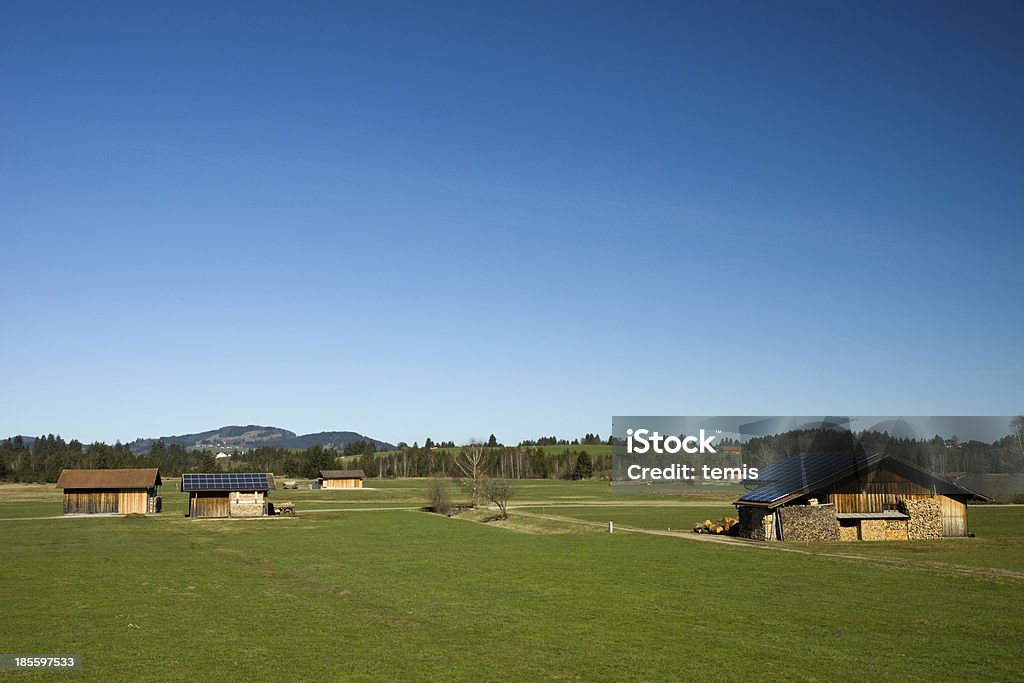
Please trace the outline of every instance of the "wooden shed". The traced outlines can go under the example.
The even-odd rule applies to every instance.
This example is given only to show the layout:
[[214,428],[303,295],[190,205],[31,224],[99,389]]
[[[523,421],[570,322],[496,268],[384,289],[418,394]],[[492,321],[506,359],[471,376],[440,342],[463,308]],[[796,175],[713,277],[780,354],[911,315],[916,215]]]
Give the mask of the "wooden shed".
[[841,540],[901,540],[969,536],[967,502],[988,499],[920,466],[886,453],[805,453],[791,456],[762,470],[758,479],[744,482],[757,487],[734,502],[739,511],[740,535],[761,540],[822,541]]
[[81,514],[106,514],[155,513],[161,511],[161,499],[157,494],[157,488],[162,485],[159,469],[155,468],[139,469],[121,469],[63,470],[55,487],[63,489],[63,511],[64,515]]
[[215,474],[199,473],[187,473],[182,476],[181,490],[189,494],[188,516],[195,518],[246,518],[267,516],[268,512],[267,498],[270,491],[276,488],[273,475],[269,473],[219,473]]
[[363,470],[321,470],[319,482],[321,489],[341,489],[362,488],[362,483],[365,478]]

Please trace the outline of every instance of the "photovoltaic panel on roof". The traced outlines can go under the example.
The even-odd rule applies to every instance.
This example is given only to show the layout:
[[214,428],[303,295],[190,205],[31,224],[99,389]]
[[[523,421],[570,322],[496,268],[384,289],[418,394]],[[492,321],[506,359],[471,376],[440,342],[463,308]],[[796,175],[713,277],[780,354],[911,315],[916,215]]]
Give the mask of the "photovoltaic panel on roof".
[[763,469],[757,481],[763,481],[763,485],[740,498],[740,502],[771,503],[796,493],[803,492],[828,479],[848,470],[868,467],[872,460],[877,459],[877,454],[851,453],[806,453],[792,456]]
[[745,484],[761,484],[758,488],[744,495],[735,503],[775,507],[803,494],[854,477],[860,480],[860,486],[866,486],[877,467],[884,467],[896,475],[930,491],[935,495],[962,496],[969,500],[989,500],[949,479],[896,456],[883,453],[807,453],[792,456],[763,469],[757,480],[746,480]]
[[182,491],[266,491],[274,488],[272,476],[268,473],[187,473],[182,475]]

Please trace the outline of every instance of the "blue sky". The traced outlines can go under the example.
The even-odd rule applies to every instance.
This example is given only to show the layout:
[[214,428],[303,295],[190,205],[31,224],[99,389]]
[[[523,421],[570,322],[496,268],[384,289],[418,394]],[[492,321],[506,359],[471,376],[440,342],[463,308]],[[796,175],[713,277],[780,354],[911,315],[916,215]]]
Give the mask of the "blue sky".
[[0,435],[48,433],[111,441],[259,422],[305,432],[348,428],[391,442],[497,437],[507,442],[547,434],[609,433],[612,415],[875,414],[1017,414],[1024,410],[1024,93],[1024,8],[1013,2],[731,2],[1,3],[0,8],[0,300],[6,323],[0,339]]

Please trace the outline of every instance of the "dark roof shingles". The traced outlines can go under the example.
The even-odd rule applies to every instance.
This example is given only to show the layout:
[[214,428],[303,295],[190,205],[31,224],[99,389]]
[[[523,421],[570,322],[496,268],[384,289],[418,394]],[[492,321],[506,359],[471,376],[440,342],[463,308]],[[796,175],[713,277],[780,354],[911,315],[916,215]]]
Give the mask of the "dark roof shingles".
[[365,479],[364,470],[320,470],[320,477],[323,479]]
[[143,468],[141,469],[90,469],[86,470],[70,469],[63,470],[56,485],[57,488],[72,489],[152,488],[162,484],[158,468]]

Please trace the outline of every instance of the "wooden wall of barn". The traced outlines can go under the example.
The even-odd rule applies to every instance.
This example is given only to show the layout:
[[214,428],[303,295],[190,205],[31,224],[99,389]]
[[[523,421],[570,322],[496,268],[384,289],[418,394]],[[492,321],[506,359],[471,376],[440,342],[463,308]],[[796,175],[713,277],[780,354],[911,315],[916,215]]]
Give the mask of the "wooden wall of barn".
[[189,502],[189,516],[197,518],[217,518],[230,516],[230,504],[228,492],[191,492]]
[[337,489],[358,488],[362,488],[362,480],[358,479],[324,479],[322,485],[322,489]]
[[884,465],[873,471],[866,479],[851,481],[836,487],[828,494],[823,497],[823,502],[835,504],[837,513],[858,512],[880,512],[886,509],[895,509],[899,499],[927,498],[936,500],[942,510],[943,536],[966,536],[968,532],[967,511],[965,503],[944,495],[933,494],[931,490],[912,481],[899,474],[888,469]]
[[967,507],[964,503],[946,496],[927,493],[879,492],[867,492],[863,493],[833,493],[826,496],[824,502],[834,504],[837,513],[849,513],[880,512],[886,509],[895,509],[899,499],[934,499],[939,505],[942,514],[943,536],[966,536],[968,532]]
[[63,495],[63,506],[64,514],[128,514],[135,513],[144,514],[148,512],[149,504],[149,493],[147,489],[113,489],[103,490],[65,489]]

